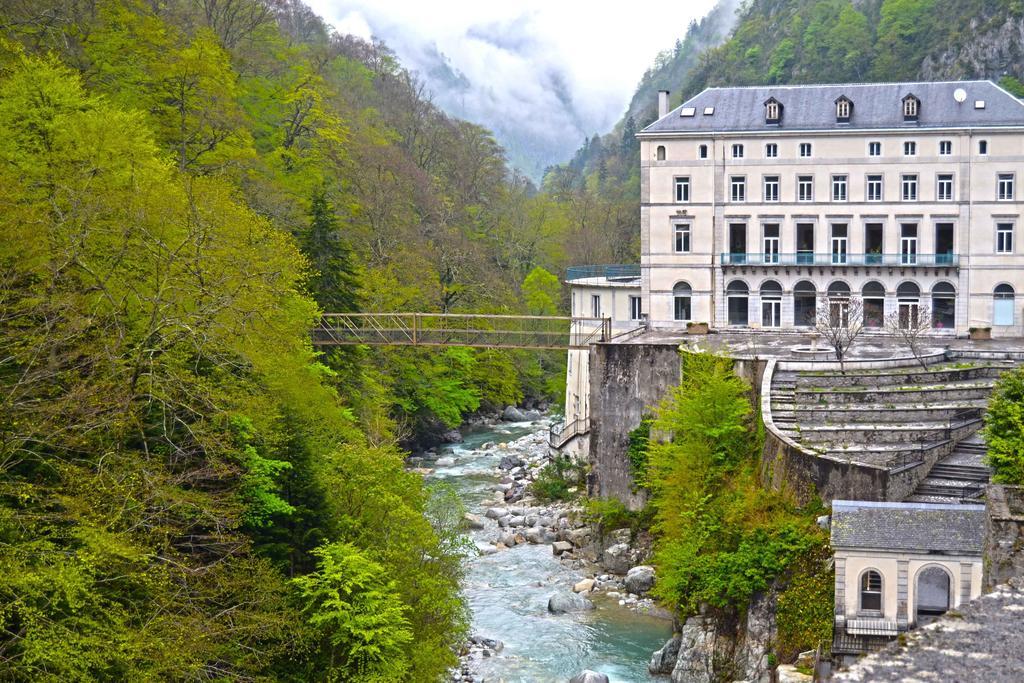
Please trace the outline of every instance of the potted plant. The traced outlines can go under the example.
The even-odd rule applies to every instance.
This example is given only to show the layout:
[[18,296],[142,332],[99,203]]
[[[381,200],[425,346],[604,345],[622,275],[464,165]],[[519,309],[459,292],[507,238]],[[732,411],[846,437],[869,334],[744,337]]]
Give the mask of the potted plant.
[[708,323],[704,322],[687,322],[687,334],[696,335],[707,335],[709,331]]
[[969,338],[972,340],[991,340],[991,327],[971,327],[969,330]]

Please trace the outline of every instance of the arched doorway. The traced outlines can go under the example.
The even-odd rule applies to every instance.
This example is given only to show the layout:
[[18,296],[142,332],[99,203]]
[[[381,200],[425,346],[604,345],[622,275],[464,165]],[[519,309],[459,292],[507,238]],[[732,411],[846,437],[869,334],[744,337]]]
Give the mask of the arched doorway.
[[956,293],[954,286],[948,282],[937,282],[932,289],[932,327],[936,329],[955,329],[955,321]]
[[950,593],[951,581],[949,573],[940,566],[933,565],[924,568],[918,572],[915,589],[916,601],[916,620],[919,627],[948,611],[950,607]]
[[762,315],[761,323],[763,327],[781,327],[781,313],[782,287],[778,282],[770,280],[763,283],[760,288],[760,292]]
[[885,289],[883,285],[876,281],[870,281],[863,286],[862,291],[864,326],[868,328],[883,328],[885,321]]
[[816,289],[813,283],[809,281],[802,281],[795,284],[793,292],[794,316],[794,326],[813,326],[815,322],[816,312]]
[[1015,293],[1012,286],[1004,283],[996,286],[994,290],[993,321],[993,325],[1011,325],[1015,324],[1014,306],[1014,299]]
[[849,312],[851,291],[849,285],[844,282],[839,281],[835,281],[828,286],[827,292],[830,323],[832,327],[849,327]]
[[903,282],[897,289],[898,314],[899,324],[902,329],[910,329],[917,328],[919,324],[918,320],[920,308],[920,289],[914,282]]
[[749,287],[745,282],[738,280],[734,280],[727,285],[726,293],[728,313],[728,321],[730,325],[747,326],[748,322],[749,309],[748,305],[749,293]]

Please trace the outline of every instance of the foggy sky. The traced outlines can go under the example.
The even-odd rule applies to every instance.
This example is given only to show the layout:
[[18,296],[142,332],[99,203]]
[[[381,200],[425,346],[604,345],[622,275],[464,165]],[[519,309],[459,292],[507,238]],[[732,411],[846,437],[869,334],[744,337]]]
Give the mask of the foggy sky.
[[623,114],[638,81],[660,51],[670,48],[684,36],[690,20],[702,17],[714,5],[713,0],[684,0],[672,3],[608,4],[575,0],[525,0],[503,3],[484,0],[440,0],[433,2],[406,0],[306,0],[307,4],[341,32],[383,39],[398,55],[406,67],[421,74],[438,105],[450,113],[491,128],[509,151],[510,160],[535,178],[546,164],[565,162],[587,135],[606,133]]

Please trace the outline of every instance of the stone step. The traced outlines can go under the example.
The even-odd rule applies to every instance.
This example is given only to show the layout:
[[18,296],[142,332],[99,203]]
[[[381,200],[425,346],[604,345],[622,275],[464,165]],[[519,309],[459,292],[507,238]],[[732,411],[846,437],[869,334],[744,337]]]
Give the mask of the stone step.
[[929,479],[935,479],[987,483],[990,478],[990,470],[986,467],[980,466],[960,465],[948,464],[941,462],[933,466],[929,474]]

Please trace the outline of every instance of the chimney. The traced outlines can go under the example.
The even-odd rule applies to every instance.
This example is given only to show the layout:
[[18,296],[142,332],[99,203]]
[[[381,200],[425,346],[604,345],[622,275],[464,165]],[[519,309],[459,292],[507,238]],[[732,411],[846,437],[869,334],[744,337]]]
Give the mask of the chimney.
[[667,90],[658,90],[658,117],[659,119],[665,116],[669,110],[669,96],[670,92]]

